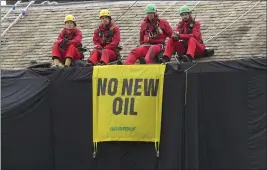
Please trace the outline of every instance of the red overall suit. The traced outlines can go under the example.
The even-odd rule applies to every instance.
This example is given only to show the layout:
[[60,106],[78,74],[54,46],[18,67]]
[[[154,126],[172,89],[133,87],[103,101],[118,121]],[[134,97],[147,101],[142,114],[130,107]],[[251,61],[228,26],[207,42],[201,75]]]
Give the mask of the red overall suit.
[[[177,28],[177,32],[179,32],[179,40],[175,40],[174,38],[168,40],[166,46],[164,54],[164,56],[168,56],[170,59],[174,52],[179,52],[177,53],[185,55],[190,55],[194,60],[195,56],[203,56],[206,47],[203,43],[202,38],[202,34],[200,30],[200,22],[194,21],[190,18],[189,22],[182,22],[184,21],[179,22]],[[190,30],[190,24],[193,23],[192,30]]]
[[141,45],[132,50],[128,56],[125,62],[125,64],[134,64],[136,61],[138,59],[145,56],[145,60],[147,64],[151,64],[155,57],[160,53],[163,48],[163,46],[167,37],[171,37],[173,32],[172,28],[171,27],[167,21],[162,19],[158,19],[158,16],[156,15],[152,23],[150,23],[148,18],[146,18],[142,21],[140,31],[140,38],[139,40]]
[[92,52],[88,60],[88,62],[92,62],[95,66],[99,61],[105,62],[103,63],[107,64],[111,61],[113,61],[117,59],[118,52],[117,51],[118,46],[120,42],[120,31],[119,27],[113,24],[111,24],[105,27],[105,26],[101,24],[94,32],[93,41],[94,45],[95,43],[95,48]]
[[[64,28],[60,33],[58,37],[53,46],[52,51],[52,56],[54,57],[58,57],[60,61],[60,62],[64,62],[67,57],[71,58],[73,60],[80,60],[84,58],[83,54],[78,51],[77,47],[82,45],[81,40],[82,42],[82,32],[76,28],[71,30],[70,30],[69,34],[66,28]],[[62,44],[64,38],[68,39],[69,41],[69,43],[64,45],[65,44]]]

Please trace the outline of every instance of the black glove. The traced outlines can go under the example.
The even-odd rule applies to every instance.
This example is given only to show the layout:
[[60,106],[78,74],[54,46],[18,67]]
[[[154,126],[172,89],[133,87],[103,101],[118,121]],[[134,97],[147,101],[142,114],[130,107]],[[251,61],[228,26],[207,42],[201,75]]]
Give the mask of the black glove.
[[85,47],[80,46],[77,48],[79,52],[86,52],[88,49]]
[[86,63],[86,67],[90,67],[94,66],[94,62],[93,64],[91,61],[88,61],[87,65]]
[[69,40],[65,38],[62,40],[62,44],[63,44],[65,45],[69,43]]
[[117,46],[117,50],[120,51],[124,48],[121,46]]
[[65,38],[61,41],[59,48],[60,47],[62,49],[66,48],[65,47],[65,44],[66,46],[69,42],[69,40]]
[[173,39],[175,40],[179,40],[180,36],[179,38],[179,32],[174,32],[172,36]]

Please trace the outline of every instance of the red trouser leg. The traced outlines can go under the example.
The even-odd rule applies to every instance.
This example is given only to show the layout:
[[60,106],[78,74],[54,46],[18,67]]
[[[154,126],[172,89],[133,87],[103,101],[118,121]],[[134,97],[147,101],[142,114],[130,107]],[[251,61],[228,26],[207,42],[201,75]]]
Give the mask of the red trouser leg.
[[109,49],[106,49],[102,50],[101,58],[100,61],[102,61],[106,64],[107,64],[111,61],[115,61],[117,59],[117,55],[118,55],[116,51]]
[[145,60],[147,64],[151,64],[152,62],[155,58],[155,56],[157,56],[160,52],[162,48],[162,45],[154,45],[150,46],[146,54],[145,59]]
[[77,48],[72,44],[68,45],[68,46],[66,50],[66,57],[68,57],[72,59],[73,61],[76,60],[80,60],[81,59],[81,55]]
[[176,42],[172,39],[168,39],[168,40],[165,47],[164,56],[168,56],[170,59],[174,51],[174,42]]
[[204,44],[200,44],[195,38],[191,37],[188,41],[188,47],[186,55],[187,54],[188,54],[192,56],[194,59],[196,54],[198,56],[203,56],[204,54],[205,49],[205,45]]
[[90,61],[94,64],[96,65],[98,62],[100,58],[101,54],[99,51],[100,50],[94,49],[91,54],[88,60],[89,61]]
[[66,51],[61,49],[59,46],[59,44],[55,44],[52,49],[52,56],[54,57],[58,57],[61,62],[64,62],[66,58],[67,57],[71,58],[73,60],[79,60],[81,59],[81,55],[77,48],[73,45],[71,44],[67,47]]
[[171,39],[170,38],[167,42],[164,53],[164,55],[169,57],[170,59],[175,51],[176,52],[180,54],[185,54],[185,50],[184,45],[183,43],[176,40]]
[[59,48],[59,44],[55,44],[52,49],[52,56],[54,57],[58,57],[60,61],[60,62],[64,62],[65,61],[65,57],[64,57],[66,54],[67,53],[63,50]]
[[136,61],[138,59],[146,55],[147,52],[149,48],[149,46],[141,46],[139,47],[138,47],[132,50],[128,56],[125,62],[125,64],[130,65],[130,64],[134,64]]

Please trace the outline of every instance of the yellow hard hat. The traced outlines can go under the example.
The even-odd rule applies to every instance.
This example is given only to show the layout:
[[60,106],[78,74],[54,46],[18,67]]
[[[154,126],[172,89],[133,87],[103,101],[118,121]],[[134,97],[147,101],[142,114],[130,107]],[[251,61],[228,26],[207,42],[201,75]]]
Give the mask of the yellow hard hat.
[[75,22],[75,17],[72,15],[67,15],[65,18],[64,22],[71,21]]
[[111,16],[109,11],[105,9],[106,10],[101,10],[99,16],[100,18],[104,16],[112,17]]

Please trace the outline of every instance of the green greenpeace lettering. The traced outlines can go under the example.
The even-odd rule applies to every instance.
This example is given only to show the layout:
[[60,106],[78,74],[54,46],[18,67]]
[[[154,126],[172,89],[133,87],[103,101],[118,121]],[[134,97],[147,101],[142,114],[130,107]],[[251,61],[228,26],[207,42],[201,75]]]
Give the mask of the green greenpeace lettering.
[[112,126],[111,128],[110,126],[110,131],[135,131],[136,127],[131,127],[117,126]]

